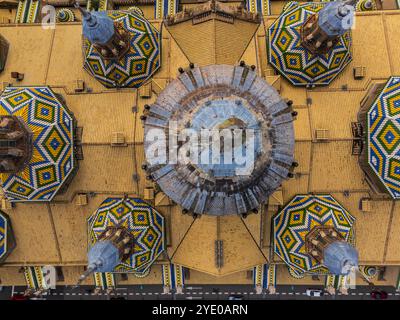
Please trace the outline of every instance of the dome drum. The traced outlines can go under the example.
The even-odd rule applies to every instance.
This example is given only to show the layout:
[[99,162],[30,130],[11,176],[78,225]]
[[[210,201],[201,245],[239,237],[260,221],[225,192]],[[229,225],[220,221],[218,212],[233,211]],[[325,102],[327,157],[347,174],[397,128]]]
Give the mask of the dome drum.
[[[279,95],[273,87],[268,84],[247,66],[212,65],[203,67],[195,67],[185,70],[176,80],[172,81],[158,97],[157,101],[146,111],[145,122],[145,145],[147,173],[173,201],[179,204],[186,210],[195,214],[223,215],[228,214],[246,214],[267,200],[268,196],[291,174],[294,149],[294,138],[292,108]],[[246,166],[222,161],[226,155],[221,151],[217,163],[209,163],[203,158],[185,163],[180,162],[174,163],[168,161],[159,164],[151,152],[153,143],[147,139],[155,129],[163,131],[170,142],[179,138],[181,133],[188,129],[200,134],[204,130],[215,130],[219,131],[240,129],[245,136],[249,130],[254,132],[254,143],[252,171],[244,174],[239,173]],[[206,160],[211,158],[211,150],[202,141],[199,147],[206,153]],[[179,153],[182,146],[178,144],[175,150]],[[168,145],[166,154],[170,154],[171,149]],[[172,128],[170,124],[176,124],[177,128]],[[210,138],[208,146],[214,142]]]

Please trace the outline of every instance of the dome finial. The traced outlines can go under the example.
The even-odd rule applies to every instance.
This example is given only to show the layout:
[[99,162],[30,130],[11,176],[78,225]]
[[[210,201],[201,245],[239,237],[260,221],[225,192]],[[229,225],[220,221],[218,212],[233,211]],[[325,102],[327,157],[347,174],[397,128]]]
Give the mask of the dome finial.
[[302,45],[304,47],[313,54],[325,54],[332,50],[341,37],[352,27],[353,23],[354,10],[352,7],[356,0],[346,0],[344,1],[336,1],[330,2],[323,7],[319,12],[312,15],[306,20],[301,29]]
[[74,5],[75,8],[79,10],[82,15],[84,21],[85,20],[90,26],[94,26],[96,23],[96,17],[94,16],[88,11],[82,8],[77,1],[76,1]]
[[79,3],[77,1],[74,3],[74,7],[79,10],[84,18],[88,18],[90,15],[90,13],[82,8],[83,7],[80,7]]
[[88,253],[88,265],[87,269],[80,277],[77,284],[78,285],[90,275],[94,272],[113,272],[115,267],[122,261],[124,261],[129,258],[133,252],[135,238],[130,234],[129,230],[122,226],[118,225],[118,226],[108,228],[100,235],[99,240],[90,249]]

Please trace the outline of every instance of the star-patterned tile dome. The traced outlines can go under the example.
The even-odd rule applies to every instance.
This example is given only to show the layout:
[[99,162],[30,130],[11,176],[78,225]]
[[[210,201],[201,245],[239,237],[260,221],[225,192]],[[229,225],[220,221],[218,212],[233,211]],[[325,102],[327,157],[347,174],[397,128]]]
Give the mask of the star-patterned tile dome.
[[370,11],[377,10],[377,6],[375,0],[359,0],[356,5],[356,10],[359,11]]
[[279,17],[270,27],[268,31],[269,50],[268,55],[269,63],[283,76],[291,83],[296,86],[317,85],[328,85],[345,67],[352,60],[351,49],[351,34],[348,32],[341,36],[331,50],[324,54],[313,54],[302,46],[301,29],[306,20],[312,15],[320,11],[327,3],[306,3],[300,4],[294,1],[288,3]]
[[359,119],[364,128],[365,141],[363,150],[360,159],[360,163],[367,175],[378,187],[382,191],[388,193],[393,199],[400,199],[400,77],[391,77],[384,87],[373,101],[371,106],[367,104],[365,112],[360,110]]
[[58,11],[57,10],[56,21],[59,22],[74,22],[76,18],[74,13],[71,9],[65,8],[63,8]]
[[306,250],[306,243],[305,239],[308,233],[316,226],[330,226],[335,228],[346,241],[352,243],[354,235],[353,225],[356,219],[345,209],[330,195],[297,195],[290,202],[274,219],[274,251],[288,266],[292,268],[292,272],[300,275],[304,273],[311,274],[327,274],[328,270],[325,266],[308,254]]
[[365,278],[366,278],[371,281],[373,279],[377,276],[379,269],[377,266],[359,266],[359,270]]
[[84,38],[83,52],[84,54],[84,68],[107,88],[122,87],[137,88],[154,74],[160,66],[160,54],[161,46],[160,35],[153,25],[136,11],[108,11],[107,14],[114,22],[115,27],[128,38],[129,46],[129,51],[117,59],[105,59],[94,45],[88,39]]
[[94,213],[88,220],[88,231],[89,247],[93,246],[98,240],[99,236],[109,227],[116,226],[122,226],[127,228],[135,240],[134,252],[127,260],[122,262],[116,266],[114,272],[127,272],[139,274],[144,274],[162,252],[165,248],[164,237],[164,219],[162,215],[142,200],[137,198],[107,198]]
[[14,235],[11,227],[11,223],[9,217],[4,212],[0,211],[0,264],[6,260],[6,259],[9,255],[14,249],[16,245]]
[[56,95],[49,87],[7,87],[0,97],[0,116],[11,115],[19,117],[32,133],[32,155],[28,163],[22,170],[15,173],[1,173],[0,177],[3,190],[6,196],[11,202],[24,201],[50,201],[70,177],[76,167],[73,150],[74,124],[73,116]]

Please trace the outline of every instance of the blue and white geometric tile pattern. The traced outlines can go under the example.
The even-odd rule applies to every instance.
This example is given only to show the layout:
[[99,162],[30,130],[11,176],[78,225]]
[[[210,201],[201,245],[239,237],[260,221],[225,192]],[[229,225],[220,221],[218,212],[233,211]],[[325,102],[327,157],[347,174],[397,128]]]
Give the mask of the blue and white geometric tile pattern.
[[367,116],[367,135],[368,163],[374,172],[392,197],[395,199],[400,199],[400,77],[391,77],[380,94],[372,105]]
[[300,3],[292,1],[287,4],[278,19],[272,24],[268,30],[269,51],[268,54],[269,63],[292,84],[296,86],[317,85],[328,85],[346,66],[352,60],[351,51],[351,36],[350,32],[346,32],[329,52],[325,54],[313,54],[301,45],[301,29],[306,20],[312,15],[319,12],[325,5],[324,3]]
[[314,227],[322,225],[334,227],[343,237],[346,241],[351,242],[354,235],[353,225],[356,219],[347,211],[330,195],[297,195],[293,199],[274,219],[274,249],[276,254],[299,276],[303,273],[314,274],[324,274],[328,273],[328,269],[322,264],[309,255],[306,250],[305,241],[306,236]]
[[107,13],[110,18],[114,20],[114,24],[119,28],[123,29],[129,36],[130,49],[118,60],[109,59],[109,60],[103,58],[98,51],[88,39],[84,39],[83,51],[84,53],[84,68],[94,77],[107,88],[121,87],[122,88],[137,88],[147,80],[157,71],[160,66],[160,60],[161,42],[160,35],[153,25],[142,16],[134,11],[108,11]]
[[123,226],[131,233],[135,240],[134,251],[132,255],[125,261],[123,261],[115,267],[114,272],[129,272],[139,274],[145,274],[147,270],[162,252],[165,248],[164,241],[164,219],[162,215],[142,200],[138,198],[107,198],[88,220],[88,230],[89,246],[93,246],[97,242],[99,237],[108,227],[115,226]]
[[11,202],[24,201],[50,201],[54,196],[74,169],[73,136],[74,125],[72,117],[67,110],[49,87],[7,87],[0,97],[0,115],[12,115],[21,117],[33,134],[33,147],[32,156],[27,166],[22,171],[15,173],[1,173],[0,177],[3,190],[6,196]]

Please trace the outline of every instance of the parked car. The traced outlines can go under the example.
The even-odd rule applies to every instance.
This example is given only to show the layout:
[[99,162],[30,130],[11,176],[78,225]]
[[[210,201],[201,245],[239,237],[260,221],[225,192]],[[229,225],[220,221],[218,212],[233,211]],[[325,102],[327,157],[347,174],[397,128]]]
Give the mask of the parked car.
[[22,294],[13,294],[15,295],[11,296],[10,300],[19,301],[29,300],[30,299],[26,296]]
[[387,292],[386,292],[382,290],[375,290],[371,292],[371,298],[374,299],[379,300],[383,300],[387,299],[388,295]]
[[243,300],[243,295],[230,295],[228,298],[228,300]]
[[306,295],[312,297],[320,297],[324,295],[324,294],[323,290],[317,289],[307,289],[306,291]]

